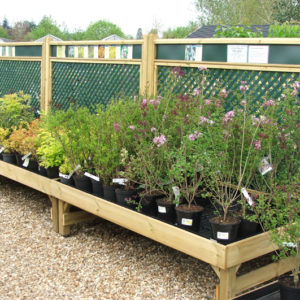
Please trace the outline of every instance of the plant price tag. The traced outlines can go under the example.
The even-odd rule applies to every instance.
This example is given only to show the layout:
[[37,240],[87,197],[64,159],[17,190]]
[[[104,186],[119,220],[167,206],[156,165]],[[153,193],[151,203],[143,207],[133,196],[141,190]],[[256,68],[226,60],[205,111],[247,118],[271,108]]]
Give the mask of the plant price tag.
[[66,174],[60,173],[59,172],[59,176],[60,178],[69,179],[71,178],[71,176]]
[[79,163],[69,175],[69,178],[66,179],[68,179],[71,178],[74,173],[81,168],[81,166]]
[[162,206],[158,206],[158,212],[161,213],[166,214],[167,210],[166,212],[166,207]]
[[23,166],[27,168],[29,164],[30,160],[28,157],[24,159],[24,161]]
[[263,175],[264,175],[271,171],[272,171],[272,167],[268,161],[266,156],[265,158],[264,158],[260,161],[260,165],[259,165],[258,169],[262,176]]
[[85,176],[90,178],[96,181],[100,181],[100,178],[87,172],[84,173]]
[[217,239],[224,240],[228,240],[229,238],[229,233],[227,232],[217,232]]
[[177,206],[179,205],[180,191],[179,187],[177,186],[173,186],[172,189],[175,197],[176,205]]
[[182,218],[181,223],[182,225],[191,226],[192,226],[193,222],[193,220],[191,219]]
[[22,157],[22,160],[26,160],[32,153],[30,152],[28,153]]
[[250,206],[253,206],[254,202],[251,197],[248,193],[246,189],[244,188],[242,188],[241,191],[244,196],[245,197],[247,201]]
[[128,179],[124,178],[114,178],[112,182],[115,183],[122,185],[123,185],[127,184],[125,183],[128,182]]
[[1,147],[0,149],[0,153],[2,153],[4,151],[5,147]]
[[283,246],[285,246],[291,248],[297,248],[297,244],[292,242],[283,242]]

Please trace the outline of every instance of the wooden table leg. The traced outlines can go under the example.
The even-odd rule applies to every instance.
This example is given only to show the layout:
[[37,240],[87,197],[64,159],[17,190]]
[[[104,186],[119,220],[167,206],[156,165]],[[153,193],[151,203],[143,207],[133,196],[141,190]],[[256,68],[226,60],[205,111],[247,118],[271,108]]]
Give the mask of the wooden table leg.
[[59,218],[58,216],[59,222],[59,234],[66,236],[70,235],[70,225],[64,225],[64,214],[69,212],[70,210],[71,205],[61,200],[58,200],[58,210]]
[[225,269],[226,270],[220,269],[220,273],[219,279],[220,277],[219,292],[219,300],[228,300],[232,299],[235,295],[235,291],[236,277],[237,267],[231,267],[233,268]]
[[60,201],[56,198],[51,196],[49,196],[49,200],[50,199],[52,204],[51,213],[52,218],[53,226],[54,231],[58,233],[59,231],[59,222],[58,201]]

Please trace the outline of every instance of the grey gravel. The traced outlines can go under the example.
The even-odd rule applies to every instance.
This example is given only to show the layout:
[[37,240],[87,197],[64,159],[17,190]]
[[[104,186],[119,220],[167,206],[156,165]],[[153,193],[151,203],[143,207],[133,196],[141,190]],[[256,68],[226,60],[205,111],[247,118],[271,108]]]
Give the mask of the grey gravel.
[[53,231],[50,216],[50,210],[51,204],[47,196],[0,176],[1,183],[0,189],[0,300],[13,299],[185,299],[215,299],[215,286],[219,280],[209,265],[170,248],[155,242],[104,220],[99,219],[95,222],[73,226],[71,236],[66,239]]

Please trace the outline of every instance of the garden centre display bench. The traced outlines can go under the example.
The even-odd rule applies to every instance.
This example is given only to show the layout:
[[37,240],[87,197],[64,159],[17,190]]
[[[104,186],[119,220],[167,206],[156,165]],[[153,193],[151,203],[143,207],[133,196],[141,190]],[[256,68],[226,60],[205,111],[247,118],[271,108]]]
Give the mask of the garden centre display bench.
[[[98,216],[154,240],[199,259],[211,265],[214,270],[220,279],[220,283],[217,290],[218,300],[232,299],[236,295],[248,289],[289,271],[290,265],[287,259],[272,263],[243,275],[237,276],[236,274],[241,264],[248,261],[274,251],[276,247],[271,241],[269,233],[262,233],[257,235],[225,246],[203,237],[184,230],[105,200],[61,183],[56,180],[50,179],[17,166],[0,161],[0,175],[1,175],[30,187],[48,195],[52,202],[52,217],[55,230],[64,236],[70,234],[70,225],[85,220],[93,215]],[[70,210],[71,205],[79,208],[83,211],[74,211]]]

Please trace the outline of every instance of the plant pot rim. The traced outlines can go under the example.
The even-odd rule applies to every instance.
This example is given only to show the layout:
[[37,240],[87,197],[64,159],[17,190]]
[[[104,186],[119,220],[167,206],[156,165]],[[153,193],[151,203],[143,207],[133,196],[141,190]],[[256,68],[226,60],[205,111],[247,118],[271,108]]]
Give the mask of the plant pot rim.
[[189,208],[187,204],[182,204],[180,205],[175,207],[175,208],[177,211],[190,212],[202,212],[204,209],[204,207],[199,205],[191,205]]
[[225,221],[222,222],[222,220],[218,220],[219,218],[223,218],[219,216],[215,216],[217,217],[213,217],[209,219],[209,222],[213,224],[220,224],[229,225],[233,225],[241,223],[241,219],[236,217],[231,217],[230,216],[231,220],[226,222],[227,221],[223,222]]

